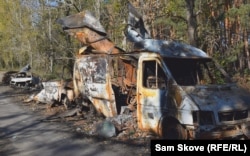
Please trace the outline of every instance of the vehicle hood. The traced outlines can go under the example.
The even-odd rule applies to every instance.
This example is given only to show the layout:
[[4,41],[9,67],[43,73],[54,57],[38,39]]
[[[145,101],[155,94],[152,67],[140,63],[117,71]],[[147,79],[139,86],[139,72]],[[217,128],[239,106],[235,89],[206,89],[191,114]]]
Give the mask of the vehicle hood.
[[221,111],[242,110],[250,109],[250,93],[246,90],[242,88],[241,88],[235,84],[230,84],[226,85],[218,85],[198,86],[191,86],[183,87],[184,90],[187,94],[201,110],[209,110],[207,111],[215,110],[219,112]]

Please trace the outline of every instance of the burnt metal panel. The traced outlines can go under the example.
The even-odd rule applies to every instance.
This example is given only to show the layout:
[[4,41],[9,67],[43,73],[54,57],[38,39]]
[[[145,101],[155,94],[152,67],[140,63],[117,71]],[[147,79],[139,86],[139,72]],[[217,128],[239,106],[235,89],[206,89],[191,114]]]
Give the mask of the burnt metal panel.
[[135,49],[139,49],[143,51],[150,51],[158,53],[165,57],[196,58],[211,58],[203,51],[193,46],[183,43],[175,41],[169,40],[160,40],[152,39],[149,34],[144,25],[142,17],[129,2],[128,8],[129,12],[129,13],[126,30],[125,29],[125,34],[127,38],[129,41],[134,43],[135,47]]
[[106,34],[106,32],[105,30],[99,21],[93,16],[91,12],[87,10],[88,11],[83,11],[79,13],[71,15],[61,18],[57,20],[57,23],[61,24],[64,30],[67,29],[73,29],[87,27],[101,33]]
[[[92,103],[98,112],[102,113],[104,116],[108,117],[112,117],[117,115],[116,105],[115,100],[114,91],[113,91],[110,77],[109,72],[109,66],[108,62],[107,55],[85,55],[87,56],[83,56],[76,61],[76,67],[78,71],[76,76],[82,80],[78,82],[75,82],[75,85],[80,85],[81,87],[80,89],[79,86],[74,86],[79,89],[81,95],[82,95],[88,98]],[[74,81],[79,81],[75,79]]]

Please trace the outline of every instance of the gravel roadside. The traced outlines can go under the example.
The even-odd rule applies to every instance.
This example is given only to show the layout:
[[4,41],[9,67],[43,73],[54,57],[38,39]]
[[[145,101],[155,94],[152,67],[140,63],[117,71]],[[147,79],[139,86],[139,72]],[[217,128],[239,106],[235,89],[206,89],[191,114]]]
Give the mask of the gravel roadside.
[[[150,155],[149,145],[149,141],[135,141],[111,139],[105,139],[88,135],[88,134],[81,131],[77,126],[73,119],[71,121],[61,120],[42,120],[58,115],[53,113],[53,109],[64,109],[60,107],[47,109],[46,105],[31,104],[23,103],[22,98],[28,95],[22,90],[14,89],[2,84],[0,86],[0,156],[31,156],[35,155],[44,156],[56,155],[65,156],[71,155],[78,156],[98,155],[102,156],[143,155]],[[3,72],[0,72],[0,79],[1,81]],[[78,125],[82,123],[78,121]]]

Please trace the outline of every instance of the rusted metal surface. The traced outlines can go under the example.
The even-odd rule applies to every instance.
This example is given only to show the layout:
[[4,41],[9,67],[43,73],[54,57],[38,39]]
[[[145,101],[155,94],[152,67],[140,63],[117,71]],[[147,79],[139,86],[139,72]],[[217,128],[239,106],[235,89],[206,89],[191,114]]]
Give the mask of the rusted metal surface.
[[101,53],[114,54],[118,53],[122,53],[125,52],[121,49],[115,46],[115,44],[106,36],[106,32],[100,22],[88,11],[82,11],[82,12],[72,15],[71,15],[58,19],[58,24],[60,24],[65,32],[79,40],[83,45],[92,47],[95,50]]
[[76,14],[70,15],[66,17],[60,18],[57,22],[61,25],[64,30],[69,29],[75,29],[79,28],[88,27],[92,29],[97,32],[99,32],[105,34],[106,34],[106,32],[105,30],[98,20],[94,17],[90,11],[86,10]]
[[75,64],[75,68],[74,70],[77,74],[78,75],[74,76],[78,78],[76,84],[76,85],[80,83],[81,83],[80,86],[75,86],[81,94],[88,98],[93,104],[98,112],[102,113],[107,117],[117,116],[114,93],[112,88],[108,71],[109,63],[107,59],[106,60],[104,55],[91,56],[90,54],[90,56],[86,56],[81,58],[81,59],[76,60]]

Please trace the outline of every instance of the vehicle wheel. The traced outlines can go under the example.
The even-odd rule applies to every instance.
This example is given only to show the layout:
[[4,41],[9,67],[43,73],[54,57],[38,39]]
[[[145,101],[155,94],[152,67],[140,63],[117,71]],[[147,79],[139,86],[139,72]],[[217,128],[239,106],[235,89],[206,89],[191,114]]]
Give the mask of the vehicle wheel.
[[172,119],[171,120],[167,119],[163,119],[162,124],[162,136],[164,139],[171,140],[185,140],[187,139],[187,135],[186,131],[182,125],[177,121]]

